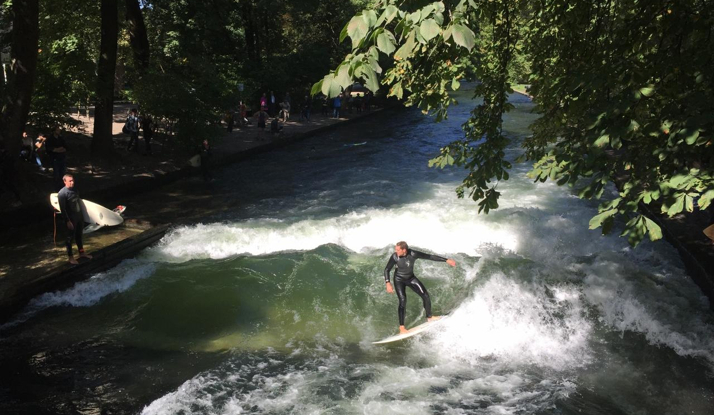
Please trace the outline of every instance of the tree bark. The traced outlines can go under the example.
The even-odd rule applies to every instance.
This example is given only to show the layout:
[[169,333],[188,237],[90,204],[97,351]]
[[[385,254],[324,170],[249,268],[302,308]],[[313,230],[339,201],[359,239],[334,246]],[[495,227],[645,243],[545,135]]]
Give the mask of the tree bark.
[[140,72],[144,72],[149,67],[150,53],[148,38],[145,24],[140,6],[138,0],[125,0],[126,6],[126,19],[128,23],[128,30],[130,38],[130,43],[133,50],[134,58]]
[[97,80],[94,131],[91,148],[92,156],[109,156],[113,151],[112,131],[113,117],[113,108],[114,88],[117,54],[118,26],[118,5],[117,0],[101,0],[101,34],[100,51],[97,69]]
[[6,187],[12,190],[16,197],[20,197],[17,174],[22,133],[27,121],[33,90],[35,74],[38,57],[39,21],[39,0],[26,0],[24,1],[13,1],[12,5],[11,62],[8,72],[8,81],[3,89],[2,102],[2,116],[0,120],[0,148],[2,156],[0,160],[0,174],[3,182],[0,187]]

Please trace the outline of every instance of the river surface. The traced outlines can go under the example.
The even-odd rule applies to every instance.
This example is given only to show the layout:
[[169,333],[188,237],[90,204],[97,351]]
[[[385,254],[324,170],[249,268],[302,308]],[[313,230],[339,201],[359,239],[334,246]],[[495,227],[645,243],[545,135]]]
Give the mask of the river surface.
[[[206,186],[196,178],[164,188],[153,200],[176,198],[194,189],[207,208],[201,221],[176,227],[157,245],[109,270],[66,290],[40,296],[0,330],[0,412],[4,414],[491,414],[711,414],[714,407],[714,320],[705,297],[689,279],[675,250],[666,243],[646,243],[632,250],[624,239],[587,230],[588,219],[596,213],[597,202],[582,201],[554,183],[536,184],[524,176],[529,166],[516,163],[509,181],[500,183],[501,209],[479,216],[475,202],[456,198],[454,191],[466,172],[459,169],[428,169],[427,162],[443,145],[462,136],[460,127],[474,104],[461,93],[462,104],[451,109],[448,120],[438,124],[414,110],[391,111],[215,172],[216,180]],[[384,290],[383,270],[396,241],[406,240],[413,248],[456,259],[457,267],[419,259],[415,272],[430,291],[435,313],[451,315],[428,333],[384,347],[370,344],[397,331],[397,298]],[[514,160],[520,153],[518,142],[529,133],[532,105],[524,97],[513,95],[516,110],[506,116],[504,129],[514,142],[507,155]],[[418,296],[408,291],[407,327],[425,321]]]

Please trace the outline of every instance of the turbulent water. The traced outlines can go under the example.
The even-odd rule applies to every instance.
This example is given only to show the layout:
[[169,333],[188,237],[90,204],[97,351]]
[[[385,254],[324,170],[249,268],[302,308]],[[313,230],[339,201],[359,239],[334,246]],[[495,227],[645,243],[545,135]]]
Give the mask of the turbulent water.
[[[239,414],[710,414],[714,405],[714,321],[706,299],[687,276],[675,251],[665,243],[644,243],[633,251],[623,239],[586,229],[597,207],[550,183],[535,184],[524,176],[529,167],[516,164],[510,181],[499,183],[501,209],[479,216],[474,202],[456,199],[454,191],[465,171],[427,169],[427,162],[444,144],[456,139],[473,103],[462,95],[463,104],[453,108],[447,121],[439,124],[415,111],[390,111],[365,121],[218,172],[216,182],[206,190],[228,208],[200,223],[175,228],[157,246],[70,289],[40,296],[0,330],[0,346],[12,356],[3,361],[19,374],[17,382],[3,383],[0,408],[32,413]],[[429,333],[385,347],[370,344],[397,331],[397,296],[386,293],[382,273],[395,242],[405,240],[414,248],[456,259],[457,267],[419,259],[415,271],[431,293],[435,313],[451,315]],[[514,142],[508,157],[519,156],[518,141],[528,134],[532,105],[520,96],[511,97],[517,109],[506,117],[505,129]],[[420,298],[408,292],[407,326],[425,321]],[[204,186],[198,180],[181,186]]]

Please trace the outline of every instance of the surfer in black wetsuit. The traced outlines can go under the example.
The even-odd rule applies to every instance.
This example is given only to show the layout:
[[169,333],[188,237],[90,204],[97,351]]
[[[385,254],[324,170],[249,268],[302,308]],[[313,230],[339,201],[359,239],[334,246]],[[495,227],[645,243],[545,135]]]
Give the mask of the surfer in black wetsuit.
[[67,227],[66,249],[70,263],[75,265],[79,262],[73,257],[72,248],[72,241],[76,241],[79,252],[81,258],[85,258],[92,259],[91,255],[86,254],[83,248],[82,236],[84,225],[83,213],[82,213],[79,194],[74,187],[74,179],[72,175],[66,173],[63,178],[64,187],[58,192],[58,201],[62,217]]
[[422,299],[428,321],[438,320],[441,317],[432,316],[431,309],[431,303],[429,295],[424,285],[417,278],[413,272],[414,264],[417,259],[425,259],[443,262],[455,267],[456,263],[453,259],[449,259],[434,255],[427,254],[416,250],[409,249],[406,242],[402,241],[396,244],[395,249],[395,253],[391,256],[384,272],[387,293],[392,293],[394,290],[390,281],[390,271],[396,265],[397,267],[394,278],[394,284],[399,301],[398,311],[400,335],[408,332],[404,325],[405,316],[406,298],[405,288],[408,286],[418,294]]

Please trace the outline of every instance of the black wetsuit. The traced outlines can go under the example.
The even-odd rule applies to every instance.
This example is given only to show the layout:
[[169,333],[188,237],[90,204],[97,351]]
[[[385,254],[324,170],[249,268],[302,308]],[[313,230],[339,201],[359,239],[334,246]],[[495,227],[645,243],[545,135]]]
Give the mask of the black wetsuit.
[[68,256],[72,257],[72,243],[75,239],[80,254],[84,252],[82,238],[84,223],[83,215],[81,209],[79,193],[73,189],[63,187],[58,194],[58,201],[65,226],[68,221],[72,223],[74,228],[73,230],[67,229],[68,232],[66,242],[66,247]]
[[397,267],[394,278],[394,286],[399,300],[398,313],[400,326],[404,325],[406,302],[406,296],[405,287],[408,286],[418,294],[422,299],[427,318],[432,317],[431,310],[431,303],[429,295],[423,283],[417,279],[413,272],[414,264],[417,259],[425,259],[444,262],[448,259],[435,255],[427,254],[416,250],[408,249],[406,255],[398,258],[396,253],[392,254],[384,271],[385,283],[389,282],[391,269],[396,265]]

